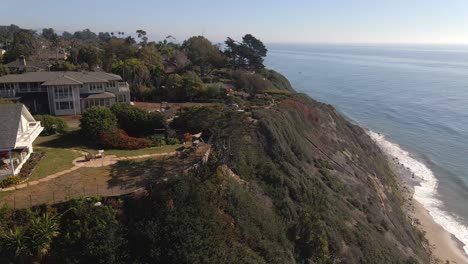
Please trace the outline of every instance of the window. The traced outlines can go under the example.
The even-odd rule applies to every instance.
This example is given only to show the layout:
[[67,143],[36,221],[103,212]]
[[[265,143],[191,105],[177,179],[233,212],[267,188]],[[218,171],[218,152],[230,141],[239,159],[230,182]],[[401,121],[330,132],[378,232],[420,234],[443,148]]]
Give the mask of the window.
[[105,88],[104,87],[103,83],[91,83],[90,82],[89,87],[90,92],[97,91],[101,91]]
[[57,102],[55,103],[56,107],[56,110],[67,110],[74,109],[73,101],[65,101],[61,102]]
[[118,103],[119,102],[126,102],[126,95],[125,94],[121,94],[117,96]]
[[19,91],[22,92],[28,92],[28,84],[26,83],[19,83]]
[[58,86],[54,88],[54,95],[55,99],[67,99],[72,97],[72,90],[70,87]]
[[39,92],[39,83],[29,83],[30,92]]

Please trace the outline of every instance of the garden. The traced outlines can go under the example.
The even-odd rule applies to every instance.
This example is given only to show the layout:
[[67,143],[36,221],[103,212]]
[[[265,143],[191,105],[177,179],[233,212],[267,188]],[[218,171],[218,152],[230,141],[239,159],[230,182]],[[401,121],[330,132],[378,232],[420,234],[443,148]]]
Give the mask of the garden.
[[25,166],[20,175],[12,176],[6,178],[0,182],[0,187],[4,188],[18,184],[22,182],[41,179],[49,175],[69,169],[73,167],[72,161],[86,153],[94,155],[100,150],[104,150],[106,155],[114,155],[118,157],[137,156],[141,155],[172,152],[182,146],[176,132],[169,128],[163,115],[157,112],[151,113],[127,104],[116,104],[112,108],[94,107],[87,110],[81,117],[79,129],[69,128],[66,122],[61,118],[47,115],[34,117],[44,125],[44,131],[34,144],[35,153]]

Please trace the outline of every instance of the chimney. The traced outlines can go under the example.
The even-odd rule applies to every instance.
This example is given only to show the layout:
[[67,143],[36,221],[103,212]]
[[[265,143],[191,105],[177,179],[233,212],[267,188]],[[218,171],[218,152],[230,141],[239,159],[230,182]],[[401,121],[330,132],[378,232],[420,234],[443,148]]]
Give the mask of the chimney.
[[21,55],[21,57],[20,55],[18,59],[19,65],[24,66],[26,66],[26,61],[25,56]]

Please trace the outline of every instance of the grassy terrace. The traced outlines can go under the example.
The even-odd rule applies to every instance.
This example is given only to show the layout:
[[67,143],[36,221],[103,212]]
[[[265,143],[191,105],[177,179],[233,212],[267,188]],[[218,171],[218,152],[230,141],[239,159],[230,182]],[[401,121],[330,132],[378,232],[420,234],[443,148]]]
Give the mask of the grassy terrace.
[[51,148],[37,147],[35,151],[42,151],[46,153],[43,158],[36,167],[28,180],[36,180],[47,176],[73,167],[72,161],[76,158],[81,156],[77,153],[67,149],[55,148]]
[[30,180],[36,180],[47,176],[73,167],[72,161],[82,155],[72,150],[77,150],[92,153],[97,153],[97,150],[104,149],[106,155],[115,155],[120,157],[125,156],[134,156],[150,154],[171,152],[182,146],[181,144],[175,145],[171,145],[134,150],[105,149],[98,145],[93,145],[83,140],[81,136],[77,134],[78,130],[74,130],[62,135],[55,135],[38,137],[34,144],[36,150],[45,152],[46,154],[36,167],[30,177]]

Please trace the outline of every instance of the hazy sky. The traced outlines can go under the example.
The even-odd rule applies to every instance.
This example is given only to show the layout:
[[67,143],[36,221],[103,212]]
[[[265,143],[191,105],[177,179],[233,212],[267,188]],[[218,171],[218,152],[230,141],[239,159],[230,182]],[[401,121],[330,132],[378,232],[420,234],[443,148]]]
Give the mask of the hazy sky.
[[238,38],[246,33],[251,33],[265,42],[291,42],[302,43],[313,42],[346,43],[468,43],[468,0],[308,0],[291,0],[287,1],[265,0],[178,0],[174,1],[142,0],[76,0],[72,1],[66,0],[4,0],[0,5],[0,24],[16,24],[22,27],[34,29],[50,27],[60,30],[75,31],[79,29],[89,28],[94,31],[122,31],[129,33],[141,28],[147,31],[150,39],[159,40],[168,35],[173,35],[180,41],[192,35],[203,35],[215,42],[223,41],[227,36]]

